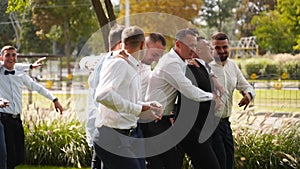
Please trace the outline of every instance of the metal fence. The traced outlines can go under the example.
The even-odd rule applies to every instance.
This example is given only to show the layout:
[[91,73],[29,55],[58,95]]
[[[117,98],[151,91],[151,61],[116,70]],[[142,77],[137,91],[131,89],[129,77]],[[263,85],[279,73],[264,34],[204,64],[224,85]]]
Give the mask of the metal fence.
[[[263,111],[268,112],[296,112],[300,113],[300,80],[249,80],[250,84],[254,87],[256,94],[256,96],[254,100],[251,104],[254,108],[254,112],[259,112]],[[241,95],[236,91],[235,95],[234,96],[234,105],[237,105],[238,101],[241,99]]]

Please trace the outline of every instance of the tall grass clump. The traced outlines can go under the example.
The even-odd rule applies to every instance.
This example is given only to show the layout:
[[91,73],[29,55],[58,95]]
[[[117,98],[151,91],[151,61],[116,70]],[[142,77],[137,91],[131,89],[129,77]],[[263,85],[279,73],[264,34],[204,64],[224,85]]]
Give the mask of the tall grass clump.
[[[267,119],[270,118],[271,114],[268,114],[258,120],[256,116],[252,116],[248,114],[244,113],[238,118],[239,122],[234,128],[235,144],[235,168],[252,169],[293,169],[300,168],[300,162],[299,164],[300,156],[300,123],[299,119],[291,117],[287,118],[286,117],[278,118],[274,123],[270,124],[266,123]],[[256,125],[255,122],[260,122]],[[246,120],[241,120],[243,118]]]
[[91,151],[86,142],[85,132],[84,125],[79,122],[76,118],[76,114],[68,110],[64,111],[62,115],[50,109],[39,108],[34,105],[30,105],[23,111],[22,116],[24,128],[25,136],[25,150],[26,148],[25,164],[34,165],[44,165],[65,166],[69,166],[81,168],[82,167],[89,166],[91,161]]

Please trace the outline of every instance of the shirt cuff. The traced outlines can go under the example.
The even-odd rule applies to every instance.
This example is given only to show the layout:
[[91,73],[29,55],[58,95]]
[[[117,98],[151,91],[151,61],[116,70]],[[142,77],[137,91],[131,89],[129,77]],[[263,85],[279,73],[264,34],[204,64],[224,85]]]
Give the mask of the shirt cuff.
[[253,92],[250,91],[246,92],[250,95],[252,101],[254,99],[255,95]]
[[208,96],[210,100],[213,100],[213,93],[208,93]]
[[142,109],[142,105],[138,104],[134,104],[132,115],[133,113],[135,116],[139,116],[140,112],[141,114]]

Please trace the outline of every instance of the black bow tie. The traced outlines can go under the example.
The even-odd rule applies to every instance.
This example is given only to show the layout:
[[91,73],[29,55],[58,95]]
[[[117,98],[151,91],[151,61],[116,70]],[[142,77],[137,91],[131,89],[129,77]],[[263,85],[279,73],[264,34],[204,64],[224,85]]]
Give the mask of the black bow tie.
[[6,70],[4,71],[4,75],[12,74],[13,76],[15,74],[15,70],[10,71]]

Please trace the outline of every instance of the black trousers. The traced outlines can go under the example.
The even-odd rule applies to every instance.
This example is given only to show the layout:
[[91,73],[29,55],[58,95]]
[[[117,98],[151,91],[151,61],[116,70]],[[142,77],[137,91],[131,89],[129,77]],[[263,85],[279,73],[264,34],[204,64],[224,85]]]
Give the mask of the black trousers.
[[2,117],[1,116],[1,121],[4,127],[5,138],[7,154],[7,169],[14,169],[15,167],[23,162],[25,154],[24,141],[24,130],[22,124],[22,122],[20,118]]
[[198,137],[187,135],[180,144],[187,155],[189,156],[194,167],[194,169],[220,169],[219,163],[216,155],[211,144],[211,140],[210,139],[203,143],[199,143],[198,138]]
[[231,124],[228,118],[224,120],[221,119],[218,126],[213,134],[212,145],[219,162],[220,165],[222,169],[233,169],[234,167],[234,141],[232,133]]
[[[135,129],[130,133],[120,129],[114,129],[107,127],[103,126],[95,130],[94,137],[94,147],[97,157],[101,159],[104,165],[105,169],[145,169],[145,158],[138,158],[138,155],[135,154],[136,151],[144,151],[144,147],[145,146],[141,147],[135,144],[134,140],[125,138],[120,136],[120,134],[134,138],[139,138],[138,128]],[[107,148],[111,147],[115,151],[108,151]],[[111,131],[115,130],[115,132]]]
[[102,169],[101,166],[101,161],[97,156],[95,151],[93,148],[93,152],[91,165],[91,169]]
[[[147,167],[149,168],[147,169],[180,169],[182,168],[184,153],[180,146],[176,146],[161,154],[154,156],[146,158],[146,160],[148,163]],[[143,127],[143,133],[145,137],[149,137],[157,135],[165,131],[170,127],[171,127],[171,123],[169,118],[163,118],[163,119],[157,122],[152,122],[148,123],[144,126]]]

